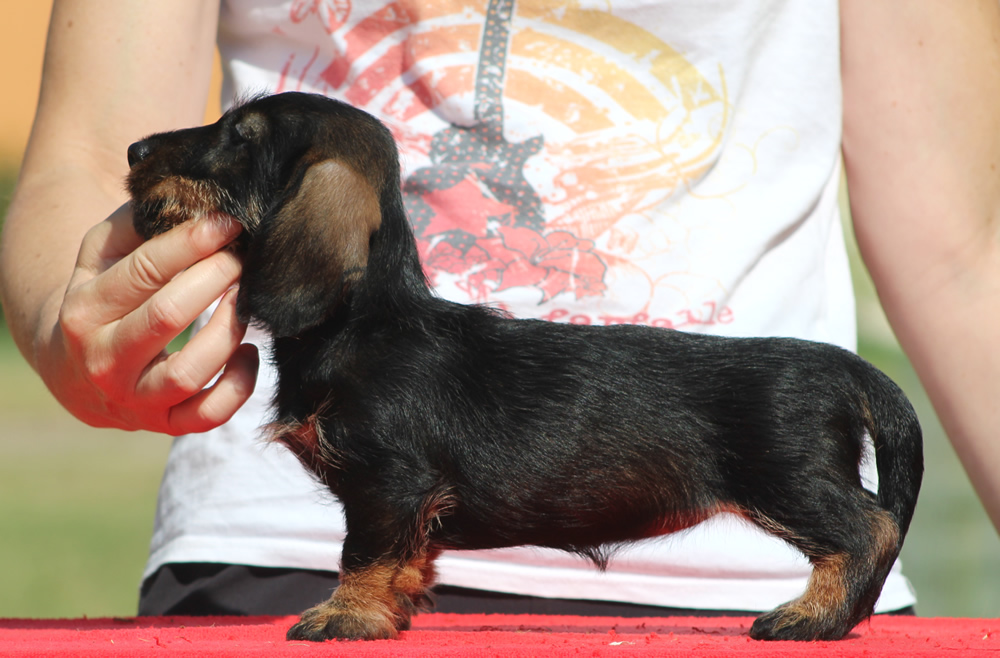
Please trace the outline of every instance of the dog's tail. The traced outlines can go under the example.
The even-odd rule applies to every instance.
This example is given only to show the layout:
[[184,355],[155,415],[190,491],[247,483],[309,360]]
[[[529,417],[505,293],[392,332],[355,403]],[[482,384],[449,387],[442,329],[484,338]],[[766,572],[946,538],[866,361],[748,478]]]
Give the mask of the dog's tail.
[[923,445],[921,428],[915,411],[903,391],[886,374],[868,365],[859,373],[867,393],[865,403],[865,415],[867,430],[873,442],[878,479],[877,501],[894,519],[899,528],[901,542],[909,527],[915,508],[923,474]]

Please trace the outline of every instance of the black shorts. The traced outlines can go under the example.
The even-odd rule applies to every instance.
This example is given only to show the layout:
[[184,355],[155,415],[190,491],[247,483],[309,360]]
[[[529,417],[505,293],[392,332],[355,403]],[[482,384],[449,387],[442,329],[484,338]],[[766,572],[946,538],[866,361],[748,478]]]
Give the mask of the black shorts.
[[[142,583],[138,614],[142,616],[181,615],[295,615],[327,599],[338,584],[336,572],[205,563],[177,563],[164,565]],[[728,610],[698,610],[634,604],[618,602],[534,597],[440,585],[433,588],[434,612],[477,614],[537,614],[622,617],[702,616],[752,616],[755,612]],[[891,613],[913,615],[915,610],[911,607]]]

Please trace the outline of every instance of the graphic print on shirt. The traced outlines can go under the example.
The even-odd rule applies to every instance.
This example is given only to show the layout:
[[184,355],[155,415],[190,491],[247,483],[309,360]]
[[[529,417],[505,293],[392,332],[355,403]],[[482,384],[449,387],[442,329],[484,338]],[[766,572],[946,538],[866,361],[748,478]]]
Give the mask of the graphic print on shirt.
[[[430,166],[422,167],[408,176],[403,186],[404,199],[420,245],[425,266],[432,278],[440,269],[466,278],[463,284],[474,299],[485,301],[489,292],[517,286],[535,286],[544,292],[543,301],[572,288],[579,297],[591,293],[585,286],[571,285],[571,279],[601,282],[605,268],[597,256],[583,249],[574,254],[571,248],[555,254],[544,248],[554,236],[546,236],[542,200],[524,176],[523,169],[528,159],[543,150],[542,135],[511,144],[504,138],[503,87],[513,5],[513,0],[490,0],[483,29],[474,89],[474,122],[470,127],[451,125],[436,133],[431,140]],[[573,267],[584,258],[590,267]],[[449,211],[450,207],[462,210],[461,215]],[[565,234],[574,246],[573,235]]]
[[[392,2],[373,9],[363,0],[295,0],[291,7],[291,29],[323,29],[333,43],[332,51],[287,58],[278,90],[307,89],[336,95],[385,119],[400,143],[404,162],[404,197],[428,276],[436,286],[460,290],[467,301],[505,305],[511,298],[539,305],[547,319],[599,323],[632,322],[676,326],[726,321],[726,309],[690,296],[692,272],[684,264],[685,227],[666,222],[657,208],[677,190],[691,185],[714,161],[728,117],[728,101],[721,69],[712,82],[675,50],[628,20],[586,7],[586,1],[438,0]],[[629,289],[632,300],[611,300],[610,285]],[[675,309],[669,318],[650,310],[659,296],[657,307]],[[717,288],[703,295],[707,300],[719,297]],[[583,315],[580,308],[603,310]]]

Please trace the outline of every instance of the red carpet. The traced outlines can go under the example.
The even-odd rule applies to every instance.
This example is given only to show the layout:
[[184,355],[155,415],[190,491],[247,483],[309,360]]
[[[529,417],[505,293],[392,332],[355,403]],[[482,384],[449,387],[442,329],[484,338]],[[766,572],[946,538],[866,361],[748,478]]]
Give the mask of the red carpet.
[[425,614],[414,618],[414,628],[393,641],[312,644],[284,641],[284,633],[295,618],[254,617],[33,620],[0,620],[0,656],[147,656],[192,655],[217,657],[342,655],[361,656],[589,656],[675,655],[695,658],[703,656],[746,655],[773,657],[821,654],[825,656],[1000,656],[1000,620],[968,619],[927,619],[911,617],[876,617],[839,642],[773,643],[754,642],[746,634],[752,618],[658,618],[636,619],[529,616]]

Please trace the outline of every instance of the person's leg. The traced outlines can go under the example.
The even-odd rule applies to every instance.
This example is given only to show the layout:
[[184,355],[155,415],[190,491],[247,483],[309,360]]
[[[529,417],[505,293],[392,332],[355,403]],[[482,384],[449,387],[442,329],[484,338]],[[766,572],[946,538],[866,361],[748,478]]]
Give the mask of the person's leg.
[[138,615],[143,616],[176,615],[294,615],[328,598],[338,583],[336,573],[295,569],[281,569],[225,564],[193,563],[166,564],[144,581],[141,588]]

